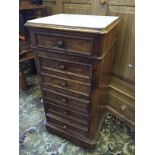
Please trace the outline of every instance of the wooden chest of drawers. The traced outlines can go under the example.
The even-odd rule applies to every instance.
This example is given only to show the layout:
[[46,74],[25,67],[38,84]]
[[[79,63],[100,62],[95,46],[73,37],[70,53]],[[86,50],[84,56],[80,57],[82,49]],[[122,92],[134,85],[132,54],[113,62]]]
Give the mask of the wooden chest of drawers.
[[[102,126],[104,118],[104,108],[107,97],[107,91],[110,79],[113,52],[116,39],[116,30],[119,19],[115,17],[82,16],[78,16],[87,20],[87,17],[96,20],[96,18],[100,18],[102,20],[113,19],[104,27],[96,28],[88,27],[82,28],[74,26],[59,25],[53,24],[53,16],[48,17],[49,21],[48,25],[45,21],[35,20],[30,21],[26,24],[29,28],[31,39],[32,47],[35,52],[37,69],[40,76],[40,83],[43,97],[46,120],[46,126],[49,131],[67,139],[81,146],[88,148],[94,148],[96,143],[97,137]],[[66,17],[70,19],[71,15],[64,15]],[[56,15],[54,17],[58,17],[61,15]]]

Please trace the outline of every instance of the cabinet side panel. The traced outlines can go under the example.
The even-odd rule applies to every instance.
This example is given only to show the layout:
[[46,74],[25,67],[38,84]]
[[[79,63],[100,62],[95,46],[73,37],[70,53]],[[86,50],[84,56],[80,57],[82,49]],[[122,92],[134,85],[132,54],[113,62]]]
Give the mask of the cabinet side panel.
[[121,20],[118,30],[118,39],[114,56],[113,73],[114,74],[118,75],[123,78],[125,78],[131,81],[134,81],[135,79],[135,22],[134,7],[126,6],[114,6],[108,5],[108,10],[107,15],[115,16],[119,16]]
[[[102,59],[95,62],[94,63],[93,73],[92,86],[92,95],[90,111],[90,120],[91,124],[89,130],[89,138],[93,138],[98,136],[99,132],[101,129],[103,123],[104,117],[105,111],[104,113],[104,108],[107,102],[107,94],[110,81],[112,64],[114,47],[115,47],[116,37],[116,32],[117,28],[114,28],[112,31],[105,36],[99,37],[101,38],[100,43],[100,52],[103,53],[104,53],[104,55]],[[115,42],[112,44],[113,40]]]

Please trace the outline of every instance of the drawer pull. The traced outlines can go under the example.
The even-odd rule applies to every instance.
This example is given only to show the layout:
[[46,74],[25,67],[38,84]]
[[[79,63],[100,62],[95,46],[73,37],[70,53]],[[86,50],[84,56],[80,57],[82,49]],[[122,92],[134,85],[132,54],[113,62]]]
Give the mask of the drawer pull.
[[60,85],[61,86],[65,87],[66,85],[67,87],[67,83],[65,82],[61,82]]
[[67,99],[65,98],[61,100],[63,101],[62,102],[66,103],[67,101]]
[[57,44],[58,49],[59,48],[63,48],[64,44],[64,42],[62,41],[58,41]]
[[65,125],[61,128],[66,129],[67,129],[67,125]]
[[68,115],[68,111],[66,111],[62,112],[66,115]]
[[66,66],[64,65],[60,65],[60,69],[63,70],[65,70]]
[[122,111],[124,111],[128,108],[127,107],[126,105],[122,105],[121,108]]

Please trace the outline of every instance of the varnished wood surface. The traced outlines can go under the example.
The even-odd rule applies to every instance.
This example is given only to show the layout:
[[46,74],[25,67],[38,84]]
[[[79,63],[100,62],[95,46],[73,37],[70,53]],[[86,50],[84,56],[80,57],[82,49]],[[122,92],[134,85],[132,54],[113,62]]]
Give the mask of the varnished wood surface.
[[125,81],[123,81],[120,79],[116,77],[112,77],[111,79],[110,88],[116,89],[117,91],[123,94],[128,97],[132,98],[133,99],[133,103],[135,99],[135,86],[134,85],[129,83]]
[[93,6],[92,14],[95,15],[106,15],[107,9],[107,0],[94,0],[92,4]]
[[108,101],[106,107],[110,112],[114,113],[114,115],[126,123],[129,127],[134,128],[135,120],[135,90],[134,85],[131,84],[115,77],[112,77],[112,78],[111,82],[109,86],[108,97]]
[[108,0],[108,4],[112,5],[125,6],[135,6],[135,0]]
[[114,73],[119,75],[130,80],[130,81],[134,81],[135,79],[135,54],[134,56],[135,48],[135,38],[134,34],[135,32],[134,28],[135,24],[134,13],[134,7],[128,6],[116,6],[108,5],[108,11],[107,15],[116,15],[120,16],[121,20],[120,25],[119,23],[118,33],[119,35],[116,47],[116,51],[114,57],[113,71]]
[[[104,117],[103,107],[106,105],[107,99],[108,87],[110,80],[110,75],[112,64],[112,58],[114,47],[116,40],[116,28],[117,24],[110,24],[110,28],[106,34],[91,33],[90,31],[87,32],[75,31],[71,29],[70,31],[50,29],[45,27],[43,28],[32,27],[29,25],[32,47],[35,51],[37,68],[40,76],[40,83],[43,97],[46,119],[47,123],[46,124],[47,129],[53,133],[57,134],[81,146],[86,147],[91,149],[95,147],[98,135],[101,129],[103,123]],[[51,42],[51,46],[44,44],[42,39],[40,39],[39,44],[44,46],[38,46],[38,39],[36,36],[39,32],[43,32],[49,34],[48,40],[45,36],[45,40],[53,42],[52,38],[53,34],[57,34],[59,39],[64,38],[63,34],[67,39],[69,36],[70,40],[66,42],[70,42],[73,44],[68,44],[67,48],[53,48],[53,44]],[[87,40],[91,40],[89,41],[89,50],[86,45]],[[105,98],[102,100],[102,90],[104,93]],[[78,43],[81,38],[85,38],[82,42]],[[77,44],[84,44],[80,48]],[[86,50],[91,54],[87,56]],[[76,53],[75,51],[69,49],[76,49]],[[43,36],[41,34],[40,38]],[[70,41],[73,39],[75,41]]]
[[[64,60],[56,59],[43,56],[39,56],[40,63],[42,67],[44,67],[54,69],[60,71],[64,71],[62,72],[80,75],[82,76],[83,75],[89,77],[92,75],[91,70],[91,66],[78,63],[76,63]],[[75,69],[76,67],[76,71]]]
[[107,112],[111,112],[113,115],[126,124],[131,128],[134,129],[135,127],[135,122],[134,122],[130,120],[125,116],[123,115],[115,109],[108,105],[107,106],[106,104],[105,109]]
[[87,132],[88,128],[87,126],[81,125],[79,123],[75,123],[74,121],[74,123],[69,121],[69,120],[64,119],[63,117],[58,117],[60,116],[53,115],[49,113],[46,114],[47,121],[51,124],[53,124],[53,126],[57,127],[67,132],[72,133],[78,134],[84,137]]
[[88,138],[84,137],[79,134],[77,134],[74,132],[70,132],[66,131],[47,122],[46,123],[46,127],[48,131],[53,133],[54,134],[60,135],[59,136],[64,138],[76,144],[77,145],[78,145],[85,148],[94,149],[96,145],[96,139],[94,140],[93,138],[92,140]]
[[[130,0],[121,1],[113,0],[109,0],[108,2],[107,11],[107,15],[118,15],[121,19],[121,21],[118,27],[118,40],[116,46],[114,57],[114,60],[112,74],[112,79],[110,85],[108,102],[106,108],[121,120],[125,122],[129,127],[134,128],[135,122],[135,86],[134,88],[135,80],[135,12],[134,1]],[[122,106],[124,110],[123,112],[122,110]]]
[[[54,14],[59,13],[82,14],[105,15],[117,15],[120,17],[121,21],[119,25],[119,32],[117,33],[118,37],[117,47],[114,53],[114,59],[112,76],[112,80],[110,84],[110,89],[114,91],[116,94],[120,94],[123,95],[123,99],[130,104],[130,100],[134,106],[134,96],[135,90],[134,92],[135,76],[135,42],[135,35],[134,25],[135,23],[135,0],[107,0],[109,1],[103,0],[93,0],[95,1],[89,0],[76,0],[78,1],[72,0],[58,0],[60,1],[55,1],[55,3],[49,1],[45,4],[51,5],[51,11],[52,9]],[[121,120],[128,124],[130,127],[134,127],[134,121],[129,120],[125,115],[120,114],[120,112],[113,109],[109,106],[109,111],[111,112],[117,117]],[[123,103],[118,97],[119,103],[119,104]],[[113,102],[109,104],[117,104],[111,100]],[[102,92],[103,93],[102,98],[104,98],[104,93]],[[134,120],[134,118],[131,119]],[[84,78],[83,81],[85,80]]]
[[[75,124],[74,123],[78,125],[79,123],[79,126],[85,126],[83,127],[88,128],[88,115],[79,112],[74,110],[67,107],[60,106],[55,104],[51,102],[47,102],[46,100],[46,103],[48,107],[48,113],[56,115],[62,118],[65,118],[65,120],[70,122],[71,125],[71,123]],[[62,114],[64,115],[61,115]]]
[[85,85],[84,83],[68,79],[66,79],[56,76],[44,73],[41,74],[41,75],[45,85],[46,85],[59,88],[64,89],[70,91],[74,93],[75,92],[79,94],[84,96],[89,97],[90,93],[90,91],[91,85]]
[[32,4],[28,1],[24,1],[20,3],[19,6],[19,10],[31,10],[40,9],[44,9],[47,8],[43,5],[39,4]]
[[75,112],[77,109],[77,112],[83,112],[88,113],[88,104],[90,104],[90,101],[84,100],[78,100],[78,98],[69,96],[70,95],[65,95],[62,93],[57,93],[54,91],[53,91],[49,89],[51,88],[47,89],[46,88],[44,89],[45,101],[47,101],[57,104],[59,106],[63,107],[67,107],[74,110]]
[[76,14],[91,14],[93,5],[92,4],[92,0],[83,0],[85,1],[81,0],[71,0],[73,1],[67,0],[59,0],[61,1],[57,3],[57,7],[56,5],[58,11],[62,13],[63,11],[63,13]]
[[93,5],[92,4],[92,0],[88,1],[90,0],[75,0],[77,1],[73,0],[74,1],[66,0],[44,0],[43,2],[44,6],[48,7],[49,11],[49,14],[56,14],[60,13],[75,14],[91,14]]
[[53,35],[49,35],[45,33],[46,34],[38,34],[40,33],[36,34],[36,40],[38,44],[37,46],[39,47],[53,49],[59,49],[66,50],[77,53],[90,54],[89,52],[91,52],[92,54],[93,46],[93,38],[85,38],[73,36],[66,36],[62,34]]

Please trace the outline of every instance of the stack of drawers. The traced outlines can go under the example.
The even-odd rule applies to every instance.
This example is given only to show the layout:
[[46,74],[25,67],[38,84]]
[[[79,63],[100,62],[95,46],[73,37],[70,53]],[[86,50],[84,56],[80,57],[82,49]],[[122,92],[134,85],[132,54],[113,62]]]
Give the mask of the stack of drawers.
[[117,22],[115,25],[109,29],[108,28],[107,34],[103,33],[86,32],[74,30],[55,29],[44,27],[37,27],[29,25],[32,47],[36,54],[36,63],[38,72],[40,75],[40,83],[43,97],[46,120],[46,126],[49,131],[67,139],[75,143],[84,147],[91,148],[95,147],[97,137],[103,123],[104,105],[106,102],[106,94],[109,82],[109,77],[111,69],[113,46],[116,40],[116,28]]
[[69,56],[62,54],[46,53],[46,51],[41,51],[43,52],[39,52],[39,61],[41,68],[40,67],[41,81],[41,85],[44,98],[45,110],[46,111],[47,123],[46,125],[49,127],[56,127],[66,132],[74,135],[75,134],[84,136],[88,130],[88,126],[89,108],[91,92],[91,85],[92,69],[91,64],[87,63],[88,62],[83,63],[79,61],[73,61],[77,58],[74,56]]

